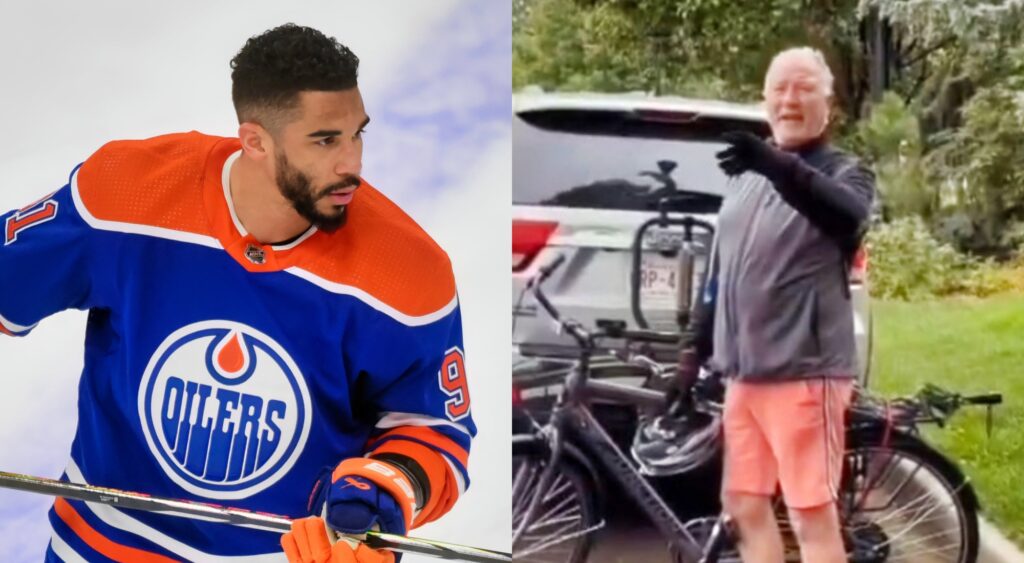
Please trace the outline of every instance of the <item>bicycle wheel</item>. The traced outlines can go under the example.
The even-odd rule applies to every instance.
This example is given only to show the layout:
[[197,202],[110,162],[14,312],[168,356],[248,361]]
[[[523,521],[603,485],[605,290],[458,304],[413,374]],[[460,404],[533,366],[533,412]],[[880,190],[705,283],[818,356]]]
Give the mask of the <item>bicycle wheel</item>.
[[883,433],[859,431],[851,433],[845,458],[840,508],[850,561],[858,563],[881,563],[911,561],[917,563],[975,563],[978,551],[977,501],[969,482],[951,462],[917,438],[895,432],[883,443]]
[[598,527],[598,515],[594,500],[597,496],[590,478],[575,464],[567,460],[560,461],[547,491],[537,491],[540,475],[549,462],[545,449],[528,442],[513,445],[512,473],[513,477],[513,531],[519,528],[534,496],[542,493],[542,500],[524,533],[513,545],[513,557],[516,562],[549,563],[579,563],[585,561],[591,546],[592,534]]

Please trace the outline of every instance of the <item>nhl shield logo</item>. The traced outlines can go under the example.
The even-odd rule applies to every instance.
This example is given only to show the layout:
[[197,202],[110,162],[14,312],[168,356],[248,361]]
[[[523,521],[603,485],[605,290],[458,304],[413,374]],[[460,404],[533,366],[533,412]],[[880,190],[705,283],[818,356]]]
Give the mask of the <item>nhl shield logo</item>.
[[286,351],[268,336],[244,324],[228,321],[205,321],[186,326],[167,337],[152,356],[141,381],[138,406],[140,418],[147,443],[162,468],[173,481],[191,493],[213,499],[236,499],[248,497],[272,485],[290,469],[305,445],[311,425],[310,397],[303,376]]
[[250,243],[244,251],[245,256],[254,264],[261,265],[266,262],[266,255],[263,249]]

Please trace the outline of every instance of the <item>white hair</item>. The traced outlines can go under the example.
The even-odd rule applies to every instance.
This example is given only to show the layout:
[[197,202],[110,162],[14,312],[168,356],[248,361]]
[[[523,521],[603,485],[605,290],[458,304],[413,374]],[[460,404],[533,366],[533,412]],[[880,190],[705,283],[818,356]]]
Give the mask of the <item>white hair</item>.
[[813,61],[819,68],[821,78],[822,76],[824,89],[826,96],[832,96],[833,92],[834,76],[824,57],[823,53],[820,50],[807,46],[795,47],[786,49],[776,54],[769,65],[765,77],[765,86],[767,89],[767,78],[772,68],[781,57],[792,55],[799,55]]

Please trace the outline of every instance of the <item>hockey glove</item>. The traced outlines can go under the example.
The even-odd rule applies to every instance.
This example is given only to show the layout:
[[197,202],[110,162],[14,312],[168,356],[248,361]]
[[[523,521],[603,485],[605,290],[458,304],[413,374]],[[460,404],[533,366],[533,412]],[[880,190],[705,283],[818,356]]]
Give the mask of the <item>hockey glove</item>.
[[281,536],[281,545],[290,563],[394,563],[395,557],[390,551],[372,549],[361,543],[353,547],[345,541],[339,541],[332,545],[323,519],[318,517],[309,517],[292,521],[291,531]]
[[373,529],[394,534],[405,535],[410,526],[415,508],[415,494],[409,478],[397,466],[384,461],[368,458],[351,458],[343,461],[333,469],[327,468],[322,472],[310,496],[309,510],[311,515],[322,515],[331,529],[350,534],[361,534]]

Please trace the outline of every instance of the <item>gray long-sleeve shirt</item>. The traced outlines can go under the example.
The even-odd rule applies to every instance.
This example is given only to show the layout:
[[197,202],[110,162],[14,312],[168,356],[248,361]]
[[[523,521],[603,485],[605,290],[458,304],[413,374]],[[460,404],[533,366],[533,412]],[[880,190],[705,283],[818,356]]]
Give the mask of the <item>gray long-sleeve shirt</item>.
[[694,315],[708,322],[697,331],[697,339],[712,342],[710,367],[732,377],[753,381],[832,377],[853,377],[856,373],[856,352],[848,284],[847,266],[869,214],[874,194],[874,174],[854,158],[822,142],[797,153],[775,186],[763,175],[747,172],[732,181],[720,212],[710,279],[706,282],[704,307],[713,307],[713,315]]

